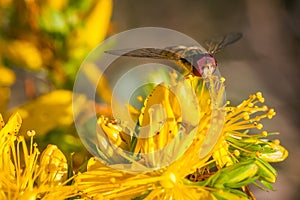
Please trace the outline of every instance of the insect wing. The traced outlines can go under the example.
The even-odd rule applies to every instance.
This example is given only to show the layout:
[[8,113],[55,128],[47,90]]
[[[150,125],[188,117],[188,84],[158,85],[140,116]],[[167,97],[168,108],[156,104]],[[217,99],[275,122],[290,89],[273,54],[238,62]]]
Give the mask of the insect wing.
[[216,37],[206,41],[205,43],[208,48],[208,52],[211,54],[214,54],[227,46],[232,44],[241,39],[242,35],[242,33],[230,33],[232,34],[223,35],[225,36]]
[[160,59],[176,60],[180,60],[181,56],[173,51],[168,49],[150,48],[143,48],[139,49],[129,49],[111,50],[105,52],[114,55],[122,56],[135,57],[147,58]]
[[174,61],[175,65],[189,72],[193,71],[192,70],[193,63],[195,59],[195,56],[197,56],[200,54],[206,54],[208,53],[203,47],[199,46],[191,46],[185,47],[187,46],[178,45],[180,46],[171,46],[164,49],[154,48],[129,49],[111,50],[105,52],[107,53],[118,56],[137,57],[141,58],[160,59],[165,60]]

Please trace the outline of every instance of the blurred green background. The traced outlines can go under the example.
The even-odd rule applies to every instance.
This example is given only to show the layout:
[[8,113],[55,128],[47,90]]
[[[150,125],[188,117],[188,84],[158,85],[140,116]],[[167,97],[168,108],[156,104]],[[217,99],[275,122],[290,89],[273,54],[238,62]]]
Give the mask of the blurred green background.
[[[102,4],[99,8],[104,15],[99,22],[97,17],[92,24],[84,23],[93,17],[90,14],[99,1],[91,0],[79,2],[70,0],[59,3],[61,11],[57,13],[47,10],[39,16],[25,14],[32,17],[40,18],[39,22],[42,27],[42,31],[34,32],[34,27],[23,25],[21,13],[19,19],[12,22],[14,29],[7,31],[8,18],[3,17],[9,10],[4,6],[0,11],[2,25],[0,35],[4,42],[8,39],[21,39],[33,41],[45,48],[57,49],[50,54],[44,51],[43,61],[47,62],[48,56],[54,56],[53,62],[44,67],[51,70],[52,74],[34,73],[18,68],[12,68],[16,73],[16,80],[12,88],[9,108],[20,105],[28,100],[23,84],[29,79],[40,83],[37,92],[45,93],[54,90],[50,88],[72,89],[72,78],[85,55],[99,42],[106,36],[133,28],[150,26],[168,28],[181,32],[193,38],[201,43],[205,40],[217,35],[221,35],[232,32],[242,32],[244,36],[239,42],[225,49],[216,55],[222,76],[226,77],[227,93],[227,98],[234,105],[247,98],[250,93],[261,91],[266,99],[266,104],[276,109],[277,115],[274,119],[264,121],[266,130],[280,132],[279,137],[283,146],[288,148],[290,155],[286,161],[275,165],[279,171],[278,182],[274,185],[276,192],[255,191],[257,199],[290,200],[298,199],[300,195],[300,174],[298,157],[300,157],[299,136],[300,119],[297,115],[300,111],[299,97],[300,57],[300,1],[296,0],[209,0],[191,0],[187,1],[173,0],[122,0],[114,0],[111,21],[109,25],[110,7]],[[56,131],[53,137],[40,139],[40,141],[55,141],[61,138],[61,133],[66,132],[65,128]],[[101,37],[86,43],[82,43],[92,33],[100,33]],[[74,144],[79,141],[70,134],[65,140]],[[0,43],[1,55],[6,50],[7,44]],[[49,15],[56,22],[54,27],[49,24]],[[31,31],[39,40],[25,34]],[[78,151],[76,145],[65,151]],[[52,78],[52,83],[45,82],[46,76]],[[0,0],[3,5],[11,0]],[[24,28],[24,34],[16,31]],[[6,59],[2,64],[10,64]],[[44,1],[35,1],[42,5]],[[35,99],[34,93],[29,99]],[[100,29],[96,28],[95,24],[100,25]],[[67,132],[74,132],[71,127]],[[49,0],[47,6],[52,6]],[[33,8],[29,13],[34,12]],[[23,2],[17,0],[16,3]],[[47,42],[52,40],[57,42]],[[77,30],[86,30],[81,32]],[[32,67],[40,67],[36,65]]]

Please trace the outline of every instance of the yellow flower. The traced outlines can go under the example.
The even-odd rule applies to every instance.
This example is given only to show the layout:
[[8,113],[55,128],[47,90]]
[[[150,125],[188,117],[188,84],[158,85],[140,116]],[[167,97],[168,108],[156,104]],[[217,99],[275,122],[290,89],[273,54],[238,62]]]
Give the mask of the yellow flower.
[[263,127],[261,120],[265,118],[272,119],[276,114],[273,108],[269,108],[265,105],[257,105],[265,102],[261,92],[256,92],[258,93],[250,95],[248,99],[243,101],[242,103],[235,107],[227,106],[227,112],[225,125],[224,125],[221,143],[219,149],[214,152],[213,156],[219,167],[223,167],[225,165],[231,165],[237,162],[237,157],[239,157],[241,153],[249,156],[258,157],[268,162],[280,162],[286,159],[288,155],[288,151],[279,144],[279,140],[270,141],[263,138],[273,134],[266,131],[261,131],[256,134],[250,134],[250,130],[261,130]]
[[[208,160],[217,141],[214,136],[218,137],[222,128],[225,110],[222,104],[222,97],[224,92],[222,84],[215,86],[217,80],[213,79],[209,82],[211,90],[204,86],[208,82],[195,77],[190,77],[170,87],[162,84],[157,85],[145,101],[144,106],[139,114],[139,124],[145,126],[149,124],[148,134],[149,138],[138,138],[135,146],[133,150],[133,154],[146,153],[142,159],[137,161],[121,154],[115,157],[117,153],[112,147],[101,145],[105,139],[99,132],[104,132],[111,143],[125,150],[129,150],[134,139],[124,133],[122,127],[110,120],[104,117],[100,117],[98,121],[99,127],[98,141],[102,155],[106,158],[114,158],[115,165],[106,166],[100,163],[94,158],[90,160],[88,167],[88,171],[80,175],[75,179],[80,191],[83,191],[83,197],[91,197],[101,199],[131,199],[143,195],[147,195],[146,199],[214,199],[213,195],[204,187],[190,185],[186,184],[186,176],[206,165]],[[160,129],[159,134],[155,134],[158,126],[164,117],[168,120],[165,123]],[[116,170],[111,167],[125,170],[129,168],[140,173],[130,173]],[[131,164],[117,164],[122,158],[130,160]],[[219,87],[219,91],[214,91],[214,87]],[[161,108],[165,108],[165,113],[161,112]],[[163,153],[158,153],[160,149],[164,149]],[[199,90],[196,96],[194,90]],[[162,106],[155,106],[160,102]],[[153,171],[150,168],[157,169]],[[185,128],[182,124],[186,124]]]
[[[269,134],[265,131],[259,134],[250,135],[246,130],[251,129],[262,129],[261,118],[272,118],[275,114],[274,110],[264,106],[258,107],[256,103],[263,103],[264,99],[261,93],[253,95],[236,107],[228,107],[229,103],[224,103],[224,79],[216,77],[200,80],[196,77],[190,77],[170,87],[160,84],[155,87],[144,102],[144,107],[139,111],[129,106],[129,112],[134,109],[134,114],[139,116],[137,120],[139,125],[149,125],[148,138],[140,138],[126,133],[126,127],[114,120],[101,116],[98,121],[98,132],[97,137],[99,145],[98,149],[101,162],[94,158],[90,159],[87,172],[78,175],[75,179],[83,198],[108,199],[192,199],[216,199],[221,196],[227,199],[248,199],[252,194],[246,186],[254,181],[257,176],[270,183],[274,182],[277,175],[269,165],[255,158],[276,162],[284,160],[288,153],[277,141],[269,141],[261,139]],[[190,126],[194,124],[195,128],[188,129],[187,137],[180,140],[177,136],[182,135],[181,128],[184,123]],[[167,120],[160,130],[159,134],[154,134],[159,123],[165,116]],[[222,174],[214,171],[230,165],[234,165]],[[247,162],[242,162],[235,168],[234,164],[239,162],[240,158],[248,158]],[[126,151],[131,151],[133,154],[122,154],[116,147]],[[232,188],[226,189],[226,183],[231,178]],[[161,108],[155,105],[160,103],[165,110],[165,113],[161,112]],[[197,107],[193,101],[193,94],[196,95]],[[162,154],[156,153],[162,149],[167,149]],[[126,164],[122,163],[124,159],[130,161]],[[178,142],[179,146],[174,145],[172,141]],[[228,177],[229,171],[233,177]],[[183,119],[183,115],[190,116]]]
[[74,196],[74,186],[67,186],[67,163],[66,159],[60,150],[54,145],[49,145],[41,156],[36,143],[33,143],[33,138],[35,134],[35,131],[28,131],[27,134],[30,138],[30,144],[28,146],[23,136],[19,135],[18,134],[22,121],[21,116],[17,113],[12,115],[7,124],[5,125],[0,114],[0,155],[1,153],[0,162],[0,199],[7,199],[11,200],[16,199],[63,199]]

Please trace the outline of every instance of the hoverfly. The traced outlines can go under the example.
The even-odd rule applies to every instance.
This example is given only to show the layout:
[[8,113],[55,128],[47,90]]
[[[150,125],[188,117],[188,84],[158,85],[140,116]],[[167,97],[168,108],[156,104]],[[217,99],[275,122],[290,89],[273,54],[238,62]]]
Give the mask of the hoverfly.
[[210,39],[205,42],[205,45],[208,47],[207,50],[200,46],[174,46],[168,47],[164,49],[154,48],[143,48],[132,50],[114,50],[106,51],[106,53],[117,55],[132,57],[148,58],[155,59],[164,59],[174,61],[178,65],[184,69],[190,74],[197,76],[206,78],[210,76],[216,71],[217,63],[215,57],[214,58],[215,53],[219,51],[225,47],[237,41],[242,37],[242,33],[233,33],[222,36]]

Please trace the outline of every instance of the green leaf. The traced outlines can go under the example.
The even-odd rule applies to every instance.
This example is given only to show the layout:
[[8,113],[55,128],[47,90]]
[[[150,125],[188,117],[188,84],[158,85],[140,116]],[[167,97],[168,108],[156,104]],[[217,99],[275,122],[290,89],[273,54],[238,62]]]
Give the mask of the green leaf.
[[270,190],[274,191],[274,189],[271,183],[267,182],[268,181],[261,180],[260,182],[267,188]]

